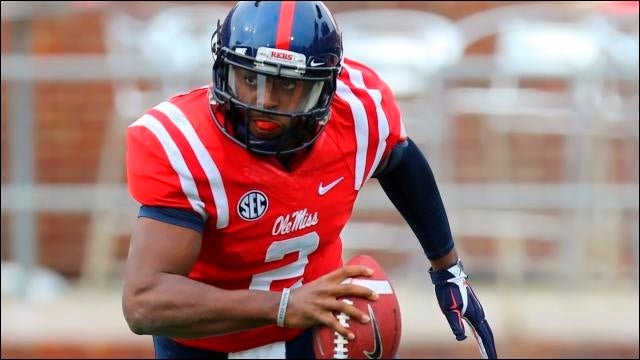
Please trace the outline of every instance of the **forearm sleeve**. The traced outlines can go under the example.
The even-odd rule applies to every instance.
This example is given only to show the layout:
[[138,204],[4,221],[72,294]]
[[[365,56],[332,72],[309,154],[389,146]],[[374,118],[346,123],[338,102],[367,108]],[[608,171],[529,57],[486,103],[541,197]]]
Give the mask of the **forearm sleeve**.
[[396,146],[404,146],[401,151],[391,153],[388,167],[383,171],[377,177],[384,191],[418,238],[423,249],[429,260],[437,259],[447,254],[454,246],[450,227],[445,209],[432,171],[426,159],[420,150],[410,138],[406,144]]

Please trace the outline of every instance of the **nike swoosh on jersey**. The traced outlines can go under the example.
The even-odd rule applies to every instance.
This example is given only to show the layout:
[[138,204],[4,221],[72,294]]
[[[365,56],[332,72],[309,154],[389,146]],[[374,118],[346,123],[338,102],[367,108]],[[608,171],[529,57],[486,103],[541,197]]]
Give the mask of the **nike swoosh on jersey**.
[[324,64],[324,62],[315,62],[314,58],[312,61],[311,59],[310,66],[319,66]]
[[335,186],[341,181],[345,178],[344,177],[340,177],[340,178],[325,186],[324,187],[321,181],[318,188],[318,192],[321,196],[325,194]]
[[382,354],[382,346],[381,337],[376,319],[373,311],[370,304],[368,304],[368,310],[371,323],[373,331],[374,339],[374,346],[373,351],[369,352],[370,351],[363,351],[363,354],[369,359],[380,359]]

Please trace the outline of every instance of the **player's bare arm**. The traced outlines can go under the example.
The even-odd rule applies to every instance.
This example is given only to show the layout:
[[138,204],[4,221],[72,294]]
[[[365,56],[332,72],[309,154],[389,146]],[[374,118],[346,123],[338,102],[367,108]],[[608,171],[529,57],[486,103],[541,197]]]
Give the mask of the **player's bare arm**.
[[142,217],[137,221],[132,237],[125,273],[125,283],[123,295],[123,308],[126,319],[132,331],[138,334],[156,334],[189,338],[226,333],[250,328],[274,322],[279,299],[278,293],[251,291],[226,291],[188,278],[187,274],[196,260],[201,244],[201,234],[193,230]]
[[[123,295],[123,308],[126,320],[132,331],[138,334],[149,334],[188,338],[220,335],[275,323],[280,299],[280,292],[245,290],[224,290],[188,278],[187,275],[195,262],[201,246],[201,235],[193,230],[142,217],[137,222],[132,237],[125,274],[125,283]],[[365,315],[354,307],[337,300],[336,297],[349,295],[374,299],[376,295],[369,289],[355,285],[341,285],[342,280],[348,277],[369,275],[368,269],[362,266],[347,266],[339,269],[293,292],[285,318],[286,327],[302,328],[319,324],[330,326],[346,336],[350,333],[331,316],[331,311],[342,311],[357,319],[365,319]]]

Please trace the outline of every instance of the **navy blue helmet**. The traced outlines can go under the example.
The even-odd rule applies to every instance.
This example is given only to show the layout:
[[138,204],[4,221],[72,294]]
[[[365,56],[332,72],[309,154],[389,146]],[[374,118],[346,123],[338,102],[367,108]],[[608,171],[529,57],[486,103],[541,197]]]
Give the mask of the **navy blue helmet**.
[[238,2],[212,35],[211,48],[214,57],[212,97],[221,105],[225,114],[223,122],[214,115],[215,121],[222,131],[232,139],[254,153],[272,155],[293,153],[309,147],[320,135],[330,117],[330,104],[335,91],[343,53],[341,35],[331,14],[323,3],[315,1],[302,2],[286,1]]

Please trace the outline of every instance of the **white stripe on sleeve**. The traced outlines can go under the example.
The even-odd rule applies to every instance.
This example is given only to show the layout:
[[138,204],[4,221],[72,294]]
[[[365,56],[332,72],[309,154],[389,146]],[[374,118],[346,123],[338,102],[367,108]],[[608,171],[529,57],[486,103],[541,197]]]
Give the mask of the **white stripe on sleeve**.
[[386,146],[386,141],[389,135],[389,126],[387,117],[382,108],[382,96],[380,90],[366,88],[363,78],[362,72],[343,63],[344,68],[349,72],[350,79],[355,86],[360,89],[366,90],[369,95],[372,99],[376,107],[376,111],[378,128],[378,143],[375,155],[374,160],[365,179],[363,179],[363,185],[373,174],[375,170],[376,170]]
[[158,120],[149,114],[143,116],[130,125],[130,127],[137,126],[141,126],[146,128],[152,132],[160,142],[173,168],[179,176],[179,180],[183,191],[193,209],[206,220],[208,216],[204,209],[204,203],[199,197],[196,185],[192,175],[187,166],[178,148],[166,130]]
[[163,113],[174,123],[183,134],[189,143],[202,167],[207,177],[214,199],[215,205],[217,212],[217,222],[216,226],[218,229],[227,227],[229,220],[229,211],[228,202],[225,190],[219,170],[210,154],[203,144],[190,123],[182,111],[174,104],[167,102],[163,102],[153,108]]
[[354,189],[359,190],[363,183],[368,145],[368,138],[369,132],[366,112],[362,103],[353,93],[349,87],[345,83],[338,79],[336,94],[348,103],[351,110],[354,120],[356,140],[357,145],[355,167],[355,176]]

